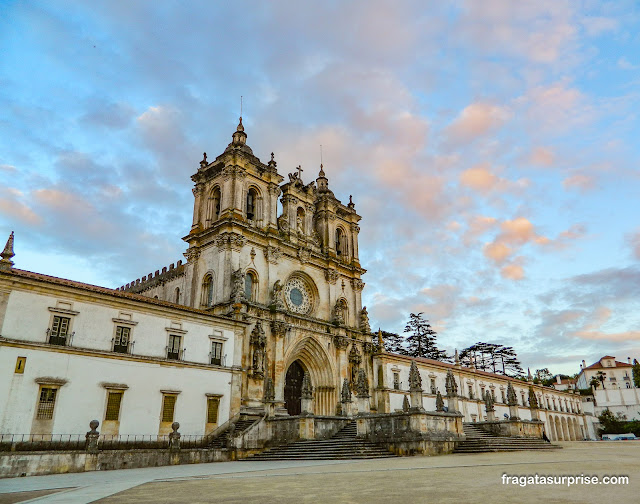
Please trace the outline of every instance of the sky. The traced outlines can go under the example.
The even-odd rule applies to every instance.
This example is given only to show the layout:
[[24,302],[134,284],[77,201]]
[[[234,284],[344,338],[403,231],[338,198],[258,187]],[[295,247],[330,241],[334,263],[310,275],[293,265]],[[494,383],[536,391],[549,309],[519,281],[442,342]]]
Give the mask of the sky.
[[265,162],[272,151],[283,175],[302,165],[306,183],[317,176],[321,156],[332,191],[345,203],[351,193],[362,220],[359,247],[366,285],[362,296],[374,328],[402,333],[410,312],[423,312],[438,334],[438,346],[451,352],[481,341],[514,346],[526,370],[548,367],[552,373],[576,374],[583,358],[589,365],[605,355],[640,358],[640,141],[640,5],[634,1],[398,1],[248,2],[170,1],[0,1],[0,240],[15,231],[15,267],[114,288],[183,258],[193,210],[192,176],[205,150],[211,160],[225,149],[237,124],[243,96],[243,121],[252,151]]

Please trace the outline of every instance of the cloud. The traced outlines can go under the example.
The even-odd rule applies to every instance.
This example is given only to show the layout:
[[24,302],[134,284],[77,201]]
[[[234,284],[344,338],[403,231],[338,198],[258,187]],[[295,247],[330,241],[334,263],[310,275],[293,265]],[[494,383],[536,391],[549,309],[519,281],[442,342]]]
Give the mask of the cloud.
[[555,156],[554,152],[550,148],[542,147],[536,147],[531,153],[529,158],[529,162],[534,165],[548,167],[553,165],[555,161]]
[[618,30],[619,24],[618,20],[613,18],[601,16],[586,16],[582,18],[581,22],[586,32],[590,36],[598,36],[605,32]]
[[484,255],[488,258],[492,260],[497,264],[501,264],[513,253],[512,249],[503,243],[499,242],[493,242],[485,245],[484,250]]
[[568,177],[563,180],[563,187],[567,190],[577,190],[582,193],[587,192],[591,190],[595,187],[595,180],[593,176],[582,174],[576,174]]
[[486,103],[473,103],[464,108],[457,117],[445,130],[445,135],[448,140],[458,144],[471,142],[480,137],[494,132],[507,122],[510,116],[510,112],[505,107]]
[[522,280],[524,277],[524,271],[522,266],[514,264],[510,264],[502,267],[501,270],[501,274],[504,278],[512,280]]
[[0,171],[4,171],[6,172],[13,173],[17,171],[16,167],[11,165],[4,164],[0,164]]
[[39,226],[42,222],[42,217],[35,212],[28,204],[24,202],[25,198],[21,191],[14,188],[6,187],[0,190],[0,213],[4,214],[9,219],[12,224],[16,221],[31,226]]
[[640,331],[635,331],[631,330],[617,333],[607,333],[600,331],[578,331],[574,333],[575,337],[586,340],[601,341],[609,343],[614,342],[626,342],[631,341],[640,342]]
[[639,68],[640,68],[640,65],[635,65],[630,62],[626,57],[620,57],[617,62],[617,66],[622,69],[625,70],[635,70]]
[[628,245],[631,249],[633,255],[635,259],[640,260],[640,229],[626,236],[626,241]]

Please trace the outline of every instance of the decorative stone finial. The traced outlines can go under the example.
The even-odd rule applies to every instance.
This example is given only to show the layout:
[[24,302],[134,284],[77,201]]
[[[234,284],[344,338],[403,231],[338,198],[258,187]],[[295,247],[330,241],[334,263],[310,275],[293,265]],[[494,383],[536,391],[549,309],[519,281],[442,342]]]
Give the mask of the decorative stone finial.
[[418,369],[415,361],[412,360],[410,368],[409,377],[410,391],[422,391],[422,380]]
[[349,382],[347,378],[344,378],[341,393],[341,402],[344,403],[351,403],[352,401],[352,396],[351,391],[349,386]]
[[14,264],[11,259],[15,256],[13,246],[14,248],[14,232],[12,231],[7,241],[3,251],[0,255],[1,258],[0,263],[0,270],[7,271],[11,269]]
[[357,395],[360,397],[369,397],[369,387],[367,377],[365,371],[361,368],[358,372],[358,376],[357,380],[356,389]]
[[97,429],[99,425],[99,420],[92,420],[89,425],[91,430],[86,433],[85,437],[86,441],[85,448],[87,452],[94,453],[98,451],[98,445],[99,433]]
[[528,382],[532,382],[533,380],[532,373],[531,375],[530,368],[528,368],[527,380]]
[[408,395],[405,394],[404,396],[402,408],[404,412],[408,412],[410,409],[410,404]]
[[538,409],[539,405],[537,397],[534,390],[533,385],[530,385],[529,388],[528,392],[529,398],[529,405],[530,409]]
[[244,128],[242,122],[242,116],[240,116],[239,119],[239,123],[237,127],[237,131],[241,131],[244,132]]
[[171,425],[172,431],[169,435],[169,450],[180,450],[180,442],[181,434],[177,431],[180,427],[179,422],[173,422]]
[[440,412],[444,411],[444,401],[440,391],[437,391],[436,398],[436,411]]
[[309,375],[306,371],[303,376],[302,384],[301,399],[312,399],[313,395],[313,389]]
[[352,199],[352,195],[350,195],[349,198],[348,208],[353,209],[355,208],[355,204],[354,204]]
[[379,327],[378,336],[378,340],[379,352],[384,352],[385,350],[384,341],[381,329]]
[[325,178],[323,177],[325,177],[325,173],[323,169],[323,165],[322,162],[320,166],[319,177]]
[[456,366],[460,366],[461,365],[460,362],[459,354],[457,349],[455,349],[454,362],[454,363]]
[[458,388],[454,377],[450,368],[447,372],[445,383],[446,392],[448,397],[453,397],[457,396],[457,392]]
[[507,404],[510,406],[517,406],[517,398],[516,393],[511,382],[508,383],[507,392]]

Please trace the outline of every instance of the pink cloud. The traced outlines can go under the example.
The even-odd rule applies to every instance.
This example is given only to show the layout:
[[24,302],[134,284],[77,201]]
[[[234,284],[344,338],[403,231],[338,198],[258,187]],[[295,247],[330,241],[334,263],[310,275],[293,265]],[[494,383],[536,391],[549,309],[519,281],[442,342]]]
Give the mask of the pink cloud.
[[512,253],[513,251],[510,247],[500,242],[493,242],[485,245],[484,250],[484,255],[488,258],[492,260],[497,264],[503,263]]
[[573,336],[580,338],[580,339],[613,342],[640,341],[640,331],[627,331],[616,333],[607,333],[600,331],[576,331]]
[[32,208],[22,201],[24,194],[20,191],[13,188],[6,188],[0,192],[0,212],[12,219],[31,225],[39,225],[42,221],[42,217],[35,212]]
[[543,166],[547,167],[552,165],[555,161],[555,156],[554,152],[550,149],[545,147],[537,147],[531,151],[529,159],[530,163],[539,166]]
[[474,103],[467,106],[451,124],[446,129],[445,136],[456,143],[473,141],[477,138],[493,132],[503,125],[510,117],[509,111],[503,107],[486,103]]
[[514,264],[509,264],[501,268],[501,274],[504,278],[517,281],[518,280],[522,280],[524,277],[524,271],[522,266]]
[[588,175],[582,174],[576,174],[563,179],[563,186],[566,190],[570,190],[574,189],[583,192],[587,192],[595,187],[595,181],[594,177]]

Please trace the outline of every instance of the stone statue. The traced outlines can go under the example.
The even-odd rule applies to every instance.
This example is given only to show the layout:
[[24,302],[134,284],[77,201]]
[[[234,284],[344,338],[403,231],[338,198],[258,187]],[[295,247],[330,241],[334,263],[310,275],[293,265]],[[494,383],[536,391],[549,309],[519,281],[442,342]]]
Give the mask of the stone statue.
[[341,402],[344,403],[348,403],[352,402],[352,396],[351,391],[349,387],[349,383],[348,379],[344,378],[341,393]]
[[99,433],[97,429],[99,425],[99,420],[92,420],[89,425],[91,430],[85,434],[86,442],[85,448],[87,452],[91,452],[94,453],[98,451],[98,445]]
[[240,268],[232,272],[232,288],[231,299],[233,303],[241,303],[246,300],[245,289],[245,274]]
[[444,411],[444,403],[443,398],[440,392],[438,391],[437,390],[436,399],[436,411],[440,412]]
[[253,375],[258,377],[264,373],[264,352],[261,347],[257,347],[254,351],[253,360]]
[[169,450],[180,450],[180,441],[181,435],[178,431],[181,425],[177,422],[173,422],[171,426],[172,431],[169,435]]
[[283,288],[283,286],[278,278],[273,285],[271,295],[271,304],[274,308],[279,309],[284,309],[285,305],[281,295]]
[[333,322],[336,325],[344,325],[345,321],[344,316],[344,312],[345,308],[340,299],[339,301],[337,301],[334,307],[334,311]]
[[369,387],[367,377],[364,369],[358,369],[358,377],[356,387],[356,392],[359,397],[369,397]]
[[415,361],[412,361],[410,366],[409,379],[410,391],[418,391],[422,392],[422,382],[420,374]]
[[408,395],[405,394],[403,400],[403,404],[402,406],[403,412],[408,412],[410,409],[410,404],[409,400]]
[[488,389],[485,394],[484,400],[485,402],[485,409],[487,413],[494,411],[495,411],[493,396]]
[[371,331],[369,320],[368,313],[366,306],[364,307],[363,307],[360,313],[360,330],[366,333],[370,333]]
[[304,225],[303,220],[301,216],[297,216],[296,221],[297,231],[299,235],[304,235]]
[[250,344],[252,351],[252,377],[260,379],[264,377],[266,336],[260,320],[258,320],[253,329],[250,336]]
[[446,392],[448,397],[453,397],[457,396],[457,392],[458,388],[455,379],[451,370],[449,369],[446,376],[445,384]]

